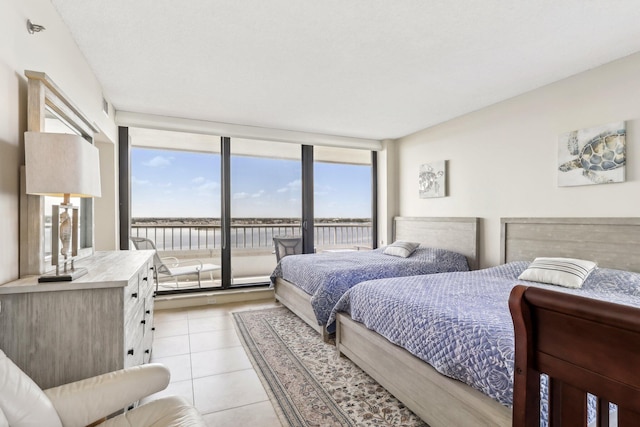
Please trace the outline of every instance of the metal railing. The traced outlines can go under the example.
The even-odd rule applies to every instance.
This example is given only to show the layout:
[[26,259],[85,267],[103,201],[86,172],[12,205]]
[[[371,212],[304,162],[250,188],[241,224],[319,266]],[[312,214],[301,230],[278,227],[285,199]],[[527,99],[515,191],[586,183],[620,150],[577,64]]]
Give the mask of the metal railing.
[[[221,249],[221,229],[219,225],[143,225],[133,224],[131,230],[131,235],[137,237],[144,237],[153,240],[158,250],[167,251]],[[315,246],[324,247],[371,246],[371,223],[367,222],[357,223],[320,223],[314,224]],[[244,224],[231,226],[231,244],[233,248],[254,249],[273,248],[273,236],[286,235],[299,236],[301,232],[300,224]]]

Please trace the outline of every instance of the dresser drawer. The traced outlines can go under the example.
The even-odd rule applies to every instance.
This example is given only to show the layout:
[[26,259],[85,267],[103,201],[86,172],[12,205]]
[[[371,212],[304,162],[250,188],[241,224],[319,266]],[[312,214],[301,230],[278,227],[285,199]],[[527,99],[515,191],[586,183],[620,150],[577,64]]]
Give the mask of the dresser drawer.
[[141,308],[137,313],[125,322],[125,367],[141,364],[143,359],[143,340],[145,329],[145,323],[144,312]]
[[153,271],[150,267],[154,264],[150,261],[141,266],[141,267],[135,276],[131,279],[129,289],[125,293],[125,348],[126,366],[131,366],[139,364],[148,363],[150,360],[153,337],[153,309],[154,287]]

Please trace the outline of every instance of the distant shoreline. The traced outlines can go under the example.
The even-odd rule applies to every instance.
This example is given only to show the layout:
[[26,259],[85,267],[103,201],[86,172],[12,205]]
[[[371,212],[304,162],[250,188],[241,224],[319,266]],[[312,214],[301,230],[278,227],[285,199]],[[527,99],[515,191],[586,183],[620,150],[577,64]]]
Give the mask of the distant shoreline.
[[[131,226],[146,226],[163,225],[168,226],[172,225],[177,226],[183,225],[192,226],[220,226],[220,218],[180,218],[174,217],[170,218],[148,217],[131,218]],[[234,218],[231,225],[246,225],[250,224],[255,225],[298,224],[301,222],[300,218]],[[372,222],[370,218],[316,218],[314,223],[327,224],[359,224]]]

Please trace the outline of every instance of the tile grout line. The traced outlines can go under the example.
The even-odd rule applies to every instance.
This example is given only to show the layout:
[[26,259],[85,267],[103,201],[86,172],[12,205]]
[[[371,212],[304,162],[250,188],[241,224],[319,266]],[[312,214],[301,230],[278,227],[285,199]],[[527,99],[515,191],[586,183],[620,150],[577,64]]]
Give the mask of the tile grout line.
[[195,399],[196,401],[193,373],[193,361],[191,349],[191,333],[189,320],[189,314],[187,310],[187,331],[189,350],[190,373],[191,386],[192,396],[192,403],[195,407]]

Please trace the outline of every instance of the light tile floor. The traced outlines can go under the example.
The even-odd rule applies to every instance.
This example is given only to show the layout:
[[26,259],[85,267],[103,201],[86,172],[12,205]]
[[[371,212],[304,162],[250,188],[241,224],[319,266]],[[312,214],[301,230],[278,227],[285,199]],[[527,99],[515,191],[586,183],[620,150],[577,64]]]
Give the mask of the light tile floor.
[[279,306],[273,299],[229,304],[155,311],[154,320],[155,331],[152,355],[152,362],[164,363],[171,370],[171,381],[168,388],[144,400],[175,394],[183,396],[197,407],[209,426],[248,426],[277,427],[281,425],[270,401],[240,342],[235,330],[231,312]]

